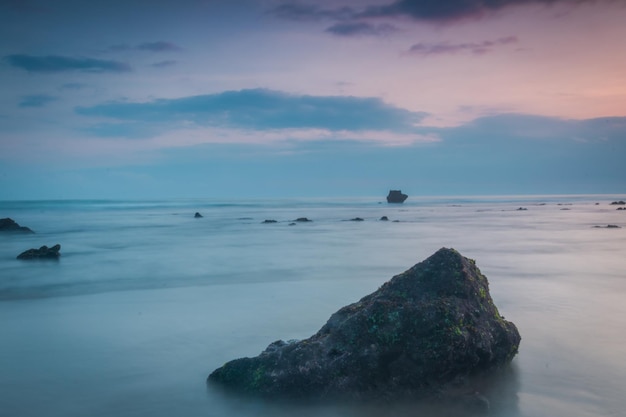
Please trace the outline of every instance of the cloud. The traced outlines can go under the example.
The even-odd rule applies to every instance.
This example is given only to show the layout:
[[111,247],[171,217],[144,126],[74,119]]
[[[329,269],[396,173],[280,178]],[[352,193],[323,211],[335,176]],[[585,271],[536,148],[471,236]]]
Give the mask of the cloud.
[[59,88],[61,90],[80,90],[85,88],[86,84],[74,82],[69,82],[71,83],[66,83],[62,84]]
[[58,97],[42,94],[38,94],[36,95],[31,95],[23,96],[19,103],[19,107],[42,107],[46,105],[51,102],[56,101]]
[[156,53],[171,52],[179,52],[183,50],[183,48],[171,42],[165,41],[156,41],[154,42],[145,42],[138,44],[134,45],[123,43],[125,44],[117,44],[109,46],[106,50],[110,52],[120,52],[136,50],[139,51],[144,51]]
[[327,19],[339,21],[357,21],[361,19],[393,18],[406,17],[419,21],[437,23],[444,23],[462,19],[476,19],[509,7],[531,5],[552,5],[558,3],[577,5],[583,3],[594,3],[599,0],[447,0],[443,1],[429,0],[397,0],[388,4],[367,6],[359,9],[349,7],[331,8],[323,8],[315,4],[287,2],[279,5],[272,9],[271,13],[278,17],[291,20],[302,21],[312,20],[317,21]]
[[409,54],[428,56],[432,55],[449,54],[453,54],[467,52],[477,55],[482,55],[492,52],[493,48],[499,46],[513,44],[519,41],[516,36],[507,36],[492,40],[488,40],[480,42],[473,42],[452,44],[448,42],[432,43],[418,43],[411,46],[407,52]]
[[357,15],[370,18],[381,17],[391,17],[406,16],[416,20],[436,22],[444,22],[470,18],[478,18],[511,6],[521,6],[534,4],[543,5],[552,5],[556,3],[568,3],[573,4],[592,3],[597,0],[470,0],[448,0],[444,1],[422,0],[398,0],[390,4],[379,6],[370,6]]
[[147,42],[137,45],[135,49],[153,52],[178,52],[182,50],[182,48],[170,42],[162,41],[155,42]]
[[289,2],[281,4],[270,10],[270,13],[278,17],[290,20],[301,21],[335,20],[347,20],[354,17],[355,11],[349,7],[343,7],[335,9],[324,9],[317,5],[313,4],[309,4]]
[[333,25],[327,28],[325,32],[340,36],[383,36],[391,34],[399,30],[394,26],[389,24],[378,24],[378,25],[365,22],[358,22],[341,22]]
[[162,61],[151,64],[151,66],[157,68],[161,68],[173,66],[177,64],[177,61],[173,60],[166,60]]
[[75,110],[79,115],[101,117],[128,122],[141,122],[154,125],[159,124],[167,130],[188,126],[205,126],[260,130],[281,129],[323,129],[333,131],[392,131],[400,133],[411,133],[419,122],[425,117],[426,113],[410,111],[390,105],[377,98],[365,98],[346,96],[326,96],[292,95],[277,91],[262,89],[250,89],[237,91],[228,91],[216,94],[192,96],[175,99],[161,99],[148,102],[111,102],[88,107],[80,107]]
[[131,71],[131,67],[127,64],[122,62],[110,60],[103,60],[83,57],[77,58],[53,55],[43,56],[36,56],[21,54],[5,55],[4,60],[13,66],[31,72],[35,72],[48,73],[74,71],[94,73],[111,72],[126,72]]

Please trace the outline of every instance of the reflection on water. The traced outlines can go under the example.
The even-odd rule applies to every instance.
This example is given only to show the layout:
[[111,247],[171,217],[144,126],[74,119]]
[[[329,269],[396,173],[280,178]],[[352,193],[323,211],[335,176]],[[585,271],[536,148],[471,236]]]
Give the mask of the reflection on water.
[[215,384],[209,383],[207,387],[208,395],[212,402],[220,403],[227,415],[268,415],[280,417],[296,416],[327,417],[376,417],[385,416],[408,417],[426,416],[447,417],[475,417],[496,415],[513,417],[520,415],[518,409],[518,394],[519,384],[518,371],[516,365],[510,365],[481,378],[474,383],[480,394],[461,389],[455,401],[404,401],[345,403],[330,404],[324,403],[297,403],[282,401],[273,401],[247,397],[223,390]]
[[[620,416],[626,408],[626,302],[626,213],[609,206],[610,201],[625,199],[621,196],[597,197],[471,200],[415,200],[397,208],[364,200],[348,202],[214,204],[203,202],[127,202],[0,203],[0,217],[9,217],[37,231],[36,235],[0,237],[0,410],[2,415],[17,416],[268,416],[479,416],[482,412],[449,404],[406,403],[343,405],[283,404],[231,396],[206,385],[207,374],[230,359],[257,355],[273,340],[303,339],[315,333],[336,310],[377,289],[384,282],[446,245],[475,260],[490,282],[491,295],[503,315],[517,325],[523,339],[512,366],[482,382],[480,393],[490,400],[489,417],[566,417]],[[60,262],[18,262],[14,256],[29,248],[62,244]],[[290,219],[309,217],[314,222],[289,226]],[[620,224],[621,229],[593,228],[605,224]],[[261,224],[264,219],[277,219],[277,224]],[[565,212],[557,203],[572,203]],[[344,221],[356,217],[365,218],[363,222]],[[193,219],[196,210],[203,214],[203,219]],[[391,221],[378,221],[385,214]]]

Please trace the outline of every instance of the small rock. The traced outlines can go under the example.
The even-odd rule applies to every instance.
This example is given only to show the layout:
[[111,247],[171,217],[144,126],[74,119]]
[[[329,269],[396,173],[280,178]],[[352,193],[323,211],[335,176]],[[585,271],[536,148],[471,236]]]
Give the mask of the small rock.
[[305,217],[300,217],[295,220],[295,222],[311,222],[313,221]]
[[262,222],[264,224],[278,223],[277,222],[277,221],[273,219],[267,219]]
[[31,233],[35,233],[29,228],[24,226],[20,226],[20,225],[10,218],[4,218],[0,220],[0,232],[8,232]]
[[403,203],[408,197],[408,195],[402,193],[401,190],[390,190],[388,195],[386,198],[388,203]]
[[60,255],[59,250],[60,252],[61,246],[59,243],[50,248],[44,245],[38,249],[30,249],[21,253],[21,254],[17,256],[17,259],[25,260],[42,259],[58,259]]
[[612,205],[626,205],[626,202],[622,200],[618,201],[615,201],[609,204]]
[[198,212],[196,212],[194,216],[194,218],[202,218],[203,216]]
[[350,219],[350,221],[358,221],[356,222],[364,221],[364,219],[359,217],[355,217],[355,218]]
[[387,221],[389,220],[387,216],[383,216],[378,220],[383,221]]

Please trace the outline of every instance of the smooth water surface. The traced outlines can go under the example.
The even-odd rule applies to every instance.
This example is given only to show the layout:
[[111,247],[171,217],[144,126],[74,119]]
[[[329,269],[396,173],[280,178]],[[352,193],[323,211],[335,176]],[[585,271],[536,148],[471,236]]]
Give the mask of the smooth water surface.
[[[259,401],[226,394],[204,382],[210,372],[232,358],[257,355],[272,341],[305,338],[316,332],[335,311],[377,289],[384,282],[443,247],[452,247],[474,260],[490,282],[491,294],[501,313],[517,325],[523,338],[512,367],[484,385],[493,416],[622,416],[626,407],[626,214],[609,203],[625,196],[516,196],[496,198],[411,198],[401,205],[389,205],[374,199],[330,200],[258,200],[227,202],[204,200],[156,201],[54,201],[0,202],[0,217],[9,217],[37,232],[33,235],[0,234],[0,416],[324,416],[447,416],[468,414],[453,408],[416,403],[376,405],[289,404]],[[61,243],[60,261],[26,262],[14,259],[23,249]],[[313,222],[290,224],[298,217],[308,217]],[[612,224],[623,228],[596,228]],[[197,210],[204,218],[192,217]],[[268,218],[278,222],[262,224]]]

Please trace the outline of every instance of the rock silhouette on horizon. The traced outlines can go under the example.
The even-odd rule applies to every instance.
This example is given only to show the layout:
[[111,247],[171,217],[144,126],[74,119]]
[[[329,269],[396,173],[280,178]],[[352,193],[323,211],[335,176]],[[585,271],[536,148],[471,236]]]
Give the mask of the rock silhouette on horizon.
[[401,190],[390,190],[389,193],[386,198],[388,203],[403,203],[408,197],[408,195],[402,193]]
[[0,220],[0,232],[8,232],[29,233],[35,233],[29,227],[21,226],[11,218],[4,218]]
[[473,394],[471,382],[473,376],[484,375],[509,363],[517,353],[521,338],[515,325],[501,317],[491,298],[487,279],[476,266],[474,261],[464,257],[453,249],[442,248],[429,258],[388,281],[373,293],[337,311],[316,334],[305,340],[285,342],[281,340],[272,343],[257,357],[232,360],[210,374],[207,380],[238,392],[268,397],[292,399],[337,399],[360,400],[406,398],[446,398],[462,386]]

